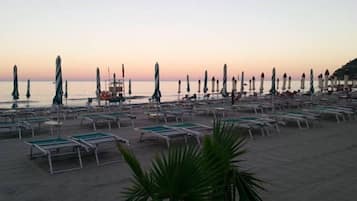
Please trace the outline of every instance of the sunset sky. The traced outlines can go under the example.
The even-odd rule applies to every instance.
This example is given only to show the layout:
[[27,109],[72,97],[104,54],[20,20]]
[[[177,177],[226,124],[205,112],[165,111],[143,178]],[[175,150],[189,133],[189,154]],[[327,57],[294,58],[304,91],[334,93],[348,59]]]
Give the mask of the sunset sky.
[[255,0],[251,1],[241,0],[208,0],[196,1],[144,0],[140,1],[116,0],[108,1],[86,0],[0,0],[0,80],[12,80],[12,66],[17,63],[20,79],[45,80],[53,80],[55,71],[55,57],[61,54],[64,80],[95,80],[95,67],[100,66],[103,74],[107,75],[107,67],[119,74],[122,62],[126,65],[126,76],[135,80],[152,80],[154,75],[154,65],[157,60],[160,65],[161,79],[166,80],[184,79],[187,73],[194,79],[202,78],[206,68],[211,75],[221,76],[223,64],[227,63],[229,76],[236,75],[243,71],[249,76],[258,75],[263,71],[269,76],[274,65],[279,75],[286,72],[296,78],[313,67],[318,74],[328,68],[332,71],[357,56],[357,0],[339,0],[301,0],[297,1],[285,0]]

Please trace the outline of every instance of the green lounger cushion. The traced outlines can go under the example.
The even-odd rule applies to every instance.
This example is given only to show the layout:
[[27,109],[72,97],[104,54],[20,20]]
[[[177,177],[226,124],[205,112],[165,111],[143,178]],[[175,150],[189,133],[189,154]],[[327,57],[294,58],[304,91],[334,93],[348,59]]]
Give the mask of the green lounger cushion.
[[73,135],[72,137],[76,139],[83,140],[90,140],[103,138],[112,137],[111,135],[104,133],[89,133],[87,134],[81,134]]
[[66,139],[62,138],[53,138],[49,139],[37,140],[26,141],[31,144],[35,144],[41,146],[41,145],[43,146],[54,145],[63,144],[72,143],[72,142]]

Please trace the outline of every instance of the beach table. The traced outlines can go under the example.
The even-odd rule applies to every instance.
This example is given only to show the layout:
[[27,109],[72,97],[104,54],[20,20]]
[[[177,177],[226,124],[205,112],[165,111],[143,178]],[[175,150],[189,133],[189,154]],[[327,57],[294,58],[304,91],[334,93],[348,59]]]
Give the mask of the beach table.
[[124,143],[128,145],[129,145],[129,141],[125,139],[112,134],[110,133],[95,132],[91,133],[88,133],[72,135],[70,138],[81,144],[86,147],[88,151],[92,150],[94,153],[97,165],[102,165],[112,163],[118,161],[111,161],[103,163],[100,163],[99,157],[98,154],[99,145],[101,144],[108,143]]
[[184,138],[186,144],[187,142],[187,138],[188,134],[187,131],[180,129],[175,128],[163,125],[155,125],[157,126],[153,126],[137,128],[135,130],[139,131],[141,135],[140,137],[140,141],[144,141],[142,139],[145,134],[151,134],[159,138],[165,139],[168,149],[170,145],[170,141],[175,138]]
[[[82,162],[80,148],[83,147],[81,144],[73,140],[57,137],[59,138],[52,138],[48,139],[36,140],[26,141],[25,143],[29,145],[30,147],[30,159],[32,159],[40,157],[47,157],[48,162],[49,166],[49,170],[51,174],[58,173],[75,170],[79,169],[83,167]],[[66,155],[77,155],[79,164],[79,167],[70,168],[66,169],[58,170],[54,170],[53,165],[53,158],[59,156],[64,156]],[[64,150],[66,151],[62,152],[60,152]]]

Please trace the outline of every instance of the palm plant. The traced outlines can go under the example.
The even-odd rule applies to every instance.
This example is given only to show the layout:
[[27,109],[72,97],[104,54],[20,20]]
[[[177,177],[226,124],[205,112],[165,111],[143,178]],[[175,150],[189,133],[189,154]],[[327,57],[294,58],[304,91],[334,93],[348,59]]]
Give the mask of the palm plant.
[[240,135],[235,134],[232,126],[228,126],[219,122],[215,122],[212,135],[205,138],[201,149],[191,146],[183,146],[170,148],[167,153],[163,153],[156,157],[152,162],[151,168],[145,171],[143,169],[133,153],[120,145],[117,145],[124,158],[133,172],[132,185],[123,192],[126,201],[162,201],[166,200],[173,201],[232,201],[236,200],[245,201],[260,201],[261,199],[257,192],[259,189],[264,190],[261,185],[262,181],[258,179],[250,172],[242,169],[239,165],[242,160],[240,158],[246,152],[243,148],[246,139]]

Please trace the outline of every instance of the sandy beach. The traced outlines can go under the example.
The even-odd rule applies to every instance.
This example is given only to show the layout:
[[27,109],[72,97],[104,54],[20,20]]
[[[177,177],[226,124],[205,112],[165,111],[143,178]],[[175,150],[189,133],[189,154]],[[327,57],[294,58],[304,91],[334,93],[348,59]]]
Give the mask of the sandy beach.
[[[246,161],[243,166],[250,169],[266,182],[264,185],[267,190],[261,193],[264,201],[294,200],[301,201],[331,200],[346,201],[356,200],[357,194],[357,180],[356,165],[357,149],[356,120],[345,121],[339,124],[332,120],[323,120],[315,127],[308,129],[299,129],[293,125],[282,127],[279,134],[275,133],[270,136],[260,136],[259,132],[255,133],[255,140],[248,140],[246,147],[248,152],[245,156]],[[45,158],[33,160],[29,160],[29,146],[22,142],[31,139],[26,134],[22,141],[16,138],[15,134],[9,138],[4,132],[0,140],[0,200],[36,201],[83,200],[93,201],[97,200],[114,201],[121,200],[121,192],[123,188],[128,186],[131,174],[127,164],[123,161],[109,165],[97,166],[93,155],[83,155],[83,169],[75,171],[51,175],[48,171],[48,164]],[[131,128],[129,123],[124,123],[121,128],[113,127],[111,133],[127,139],[131,142],[130,147],[145,167],[149,165],[152,158],[160,152],[166,150],[166,145],[162,140],[158,140],[153,136],[148,136],[144,142],[139,142],[140,133]],[[88,126],[80,126],[79,120],[70,119],[65,121],[62,131],[62,137],[80,133],[92,132],[92,128]],[[110,160],[121,157],[115,147],[109,146],[103,149],[101,156],[105,160]],[[149,120],[140,109],[135,113],[137,116],[136,127],[156,124],[156,121]],[[54,166],[59,167],[64,167],[76,164],[76,159],[55,160]],[[212,116],[196,115],[193,121],[208,124],[212,123]],[[49,137],[49,128],[43,127],[40,131],[36,130],[36,139],[41,139]],[[109,132],[104,124],[98,131]],[[182,141],[178,141],[173,144],[182,144]],[[188,143],[194,143],[193,139]]]

